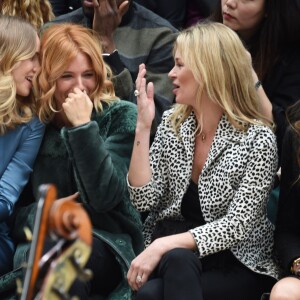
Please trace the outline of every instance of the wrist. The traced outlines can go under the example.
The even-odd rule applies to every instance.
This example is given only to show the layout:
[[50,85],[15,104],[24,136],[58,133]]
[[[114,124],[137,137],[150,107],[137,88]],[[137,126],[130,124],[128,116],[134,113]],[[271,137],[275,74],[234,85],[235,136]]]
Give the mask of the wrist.
[[80,120],[71,122],[73,128],[83,126],[89,123],[90,121],[90,119],[85,119],[87,120]]
[[116,47],[114,41],[112,37],[103,37],[102,35],[101,40],[101,44],[103,51],[103,53],[110,54],[112,54],[116,49]]

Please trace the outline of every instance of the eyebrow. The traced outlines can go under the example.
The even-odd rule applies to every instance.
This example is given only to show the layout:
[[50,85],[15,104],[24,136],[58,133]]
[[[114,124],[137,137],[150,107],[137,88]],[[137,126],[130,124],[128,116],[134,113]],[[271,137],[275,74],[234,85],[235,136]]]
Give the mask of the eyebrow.
[[177,57],[174,58],[174,59],[176,63],[181,62],[182,62],[182,59]]
[[[91,72],[95,72],[95,70],[93,69],[87,69],[89,70],[85,70],[81,73]],[[63,72],[63,74],[68,73],[75,73],[72,71],[67,70]]]

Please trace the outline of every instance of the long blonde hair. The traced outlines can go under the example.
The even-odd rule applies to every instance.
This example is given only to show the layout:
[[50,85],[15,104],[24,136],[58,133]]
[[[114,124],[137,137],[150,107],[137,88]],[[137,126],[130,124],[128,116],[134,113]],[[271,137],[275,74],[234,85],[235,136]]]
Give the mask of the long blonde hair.
[[8,0],[2,0],[0,4],[0,13],[3,15],[18,16],[26,20],[39,29],[47,22],[53,19],[54,15],[52,11],[52,7],[49,0],[20,0],[16,1]]
[[95,109],[100,112],[103,109],[102,102],[109,103],[117,98],[114,91],[113,85],[110,79],[112,75],[110,69],[104,62],[102,56],[102,52],[99,39],[93,31],[80,25],[70,24],[58,24],[52,25],[45,30],[41,39],[41,68],[34,84],[38,100],[39,109],[38,114],[40,119],[44,122],[50,122],[57,111],[54,95],[56,88],[56,81],[60,78],[71,62],[79,53],[85,54],[90,60],[94,70],[96,78],[96,88],[89,96],[93,101]]
[[[223,109],[229,120],[235,127],[243,130],[250,124],[257,124],[262,122],[271,127],[272,123],[261,114],[258,96],[254,86],[251,62],[242,43],[236,33],[224,25],[219,23],[208,22],[200,23],[181,32],[178,36],[174,46],[174,54],[177,49],[186,67],[191,70],[195,79],[199,84],[196,100],[201,109],[201,99],[203,91],[207,92],[208,97],[217,103]],[[170,117],[173,126],[177,133],[180,126],[189,115],[193,109],[189,106],[176,103],[174,112]],[[203,124],[202,125],[203,117],[201,115],[197,130],[202,130]]]
[[26,123],[31,119],[33,114],[35,111],[35,102],[32,92],[28,97],[22,98],[17,95],[17,87],[12,75],[12,72],[18,63],[24,60],[32,58],[36,52],[36,31],[34,27],[26,21],[16,17],[4,16],[0,16],[0,134],[4,134],[6,130],[14,128],[17,124]]

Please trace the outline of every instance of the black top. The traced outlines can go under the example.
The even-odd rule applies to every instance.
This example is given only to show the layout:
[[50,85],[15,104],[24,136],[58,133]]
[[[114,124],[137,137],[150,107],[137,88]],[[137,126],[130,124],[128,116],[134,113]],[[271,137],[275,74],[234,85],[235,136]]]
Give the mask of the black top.
[[[192,228],[203,225],[206,223],[203,216],[199,200],[198,185],[192,181],[191,181],[189,186],[182,200],[181,208],[181,212],[185,219],[189,225],[189,228]],[[229,249],[227,249],[204,257],[201,259],[202,265],[202,270],[206,271],[214,269],[230,270],[234,264],[242,265],[234,256]]]
[[181,207],[181,213],[184,218],[188,221],[190,221],[194,222],[199,226],[205,224],[205,221],[203,217],[202,211],[200,206],[198,190],[198,185],[192,181],[191,181],[189,186],[182,200]]

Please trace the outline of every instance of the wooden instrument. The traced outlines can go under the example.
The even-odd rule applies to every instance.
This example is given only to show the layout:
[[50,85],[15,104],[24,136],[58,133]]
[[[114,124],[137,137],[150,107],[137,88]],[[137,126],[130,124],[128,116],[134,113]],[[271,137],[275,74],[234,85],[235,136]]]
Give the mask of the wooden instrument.
[[[78,278],[85,281],[91,279],[91,271],[83,269],[91,253],[92,235],[92,228],[91,223],[87,214],[82,206],[74,201],[78,194],[56,200],[57,195],[55,186],[51,185],[42,185],[39,190],[40,195],[35,219],[33,235],[25,277],[22,291],[21,300],[30,300],[34,299],[49,300],[70,299],[68,291],[75,279]],[[55,243],[51,242],[52,247],[43,255],[45,239],[50,237]]]

